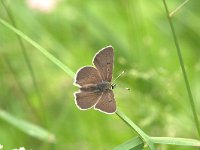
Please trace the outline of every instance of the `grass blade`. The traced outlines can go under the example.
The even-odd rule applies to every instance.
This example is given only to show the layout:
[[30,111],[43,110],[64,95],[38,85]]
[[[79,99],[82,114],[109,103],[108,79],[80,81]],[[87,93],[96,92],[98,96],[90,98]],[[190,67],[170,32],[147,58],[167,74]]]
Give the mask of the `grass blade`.
[[162,144],[178,145],[183,146],[193,146],[200,147],[200,142],[199,140],[191,139],[181,138],[165,137],[150,137],[150,138],[153,143]]
[[55,141],[55,136],[51,133],[50,133],[46,130],[38,126],[33,124],[17,118],[15,117],[3,110],[0,110],[0,118],[5,121],[14,126],[25,133],[31,136],[36,138],[50,143],[54,143]]
[[168,15],[171,17],[173,17],[175,13],[177,13],[183,6],[187,4],[187,2],[191,1],[190,0],[186,0],[181,4],[174,10]]
[[45,49],[38,44],[26,35],[19,30],[14,27],[2,19],[0,17],[0,23],[7,27],[7,28],[11,30],[25,40],[33,46],[42,53],[50,60],[59,67],[66,72],[69,76],[73,78],[75,73],[68,67],[65,65],[59,60],[50,53]]
[[144,144],[140,137],[135,137],[121,144],[113,149],[114,150],[131,150],[129,149],[134,150],[142,150],[142,149],[144,145]]
[[153,144],[150,140],[148,135],[145,133],[144,133],[142,129],[141,129],[134,123],[124,114],[120,111],[118,109],[116,113],[117,114],[120,119],[121,119],[129,126],[136,132],[138,133],[138,137],[139,135],[142,140],[143,138],[144,143],[145,141],[146,143],[149,147],[151,150],[155,150],[155,148]]

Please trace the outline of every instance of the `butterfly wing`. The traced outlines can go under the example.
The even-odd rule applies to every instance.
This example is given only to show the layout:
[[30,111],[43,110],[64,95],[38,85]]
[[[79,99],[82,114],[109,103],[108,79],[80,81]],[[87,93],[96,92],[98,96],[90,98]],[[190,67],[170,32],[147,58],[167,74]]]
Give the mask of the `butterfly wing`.
[[111,90],[106,90],[108,91],[104,91],[102,95],[99,99],[96,105],[95,104],[95,109],[99,110],[105,113],[111,114],[116,112],[116,103],[114,97],[113,91]]
[[103,93],[97,92],[91,92],[79,91],[81,92],[77,92],[73,95],[75,95],[75,102],[78,108],[82,110],[84,110],[88,109],[92,107],[97,103],[100,98],[102,94]]
[[100,82],[101,82],[101,78],[99,74],[99,73],[96,68],[90,66],[86,66],[81,68],[77,71],[74,83],[79,85],[80,86],[85,86],[94,84],[95,85]]
[[102,79],[105,81],[111,82],[112,78],[113,63],[114,59],[114,54],[112,46],[107,46],[109,47],[106,47],[99,51],[95,56],[93,60],[93,63],[96,67]]

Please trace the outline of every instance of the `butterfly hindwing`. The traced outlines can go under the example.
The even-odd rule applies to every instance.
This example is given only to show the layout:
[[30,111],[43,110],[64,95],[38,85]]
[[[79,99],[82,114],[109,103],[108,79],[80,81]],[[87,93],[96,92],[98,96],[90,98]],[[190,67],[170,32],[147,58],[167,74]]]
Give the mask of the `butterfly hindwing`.
[[75,102],[78,107],[79,108],[84,110],[85,108],[85,110],[90,108],[94,106],[97,103],[100,98],[102,94],[103,93],[92,92],[88,92],[81,91],[77,92],[73,95],[75,95]]
[[102,95],[95,106],[95,109],[99,110],[106,113],[111,114],[116,112],[116,104],[113,92],[112,90],[106,90],[108,91],[104,91]]

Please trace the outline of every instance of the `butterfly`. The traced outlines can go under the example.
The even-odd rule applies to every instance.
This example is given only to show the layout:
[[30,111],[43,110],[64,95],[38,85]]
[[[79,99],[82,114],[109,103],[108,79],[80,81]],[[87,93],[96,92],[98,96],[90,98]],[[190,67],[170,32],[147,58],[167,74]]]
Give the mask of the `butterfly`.
[[113,88],[116,86],[112,84],[111,85],[113,67],[114,59],[114,51],[112,46],[108,46],[104,48],[103,48],[97,53],[96,54],[93,59],[93,65],[96,67],[90,66],[85,66],[79,69],[76,74],[75,77],[74,85],[78,86],[79,87],[79,91],[74,93],[75,99],[75,103],[79,109],[84,110],[86,110],[92,108],[108,114],[112,114],[116,112],[116,102],[114,97]]

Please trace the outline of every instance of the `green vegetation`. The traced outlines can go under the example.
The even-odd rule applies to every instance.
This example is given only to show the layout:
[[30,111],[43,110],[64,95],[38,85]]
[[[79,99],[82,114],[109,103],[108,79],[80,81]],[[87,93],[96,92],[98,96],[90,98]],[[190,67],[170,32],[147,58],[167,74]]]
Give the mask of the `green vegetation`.
[[[93,149],[112,149],[119,150],[132,149],[136,150],[145,149],[180,150],[185,149],[190,150],[197,149],[200,145],[199,109],[200,105],[200,60],[199,41],[200,37],[199,2],[187,0],[173,1],[166,0],[160,1],[155,0],[151,1],[146,0],[110,1],[77,0],[59,1],[53,10],[49,12],[45,12],[33,9],[29,6],[27,1],[14,1],[0,0],[0,121],[0,144],[6,149],[12,149],[22,147],[29,149],[75,150],[80,148],[84,150]],[[117,80],[117,87],[114,91],[119,111],[113,115],[104,114],[94,110],[81,111],[75,106],[73,94],[77,89],[73,84],[73,78],[76,70],[85,65],[92,65],[92,58],[96,52],[107,45],[112,45],[115,51],[114,78],[124,70],[124,75]],[[125,87],[131,88],[126,92]]]

